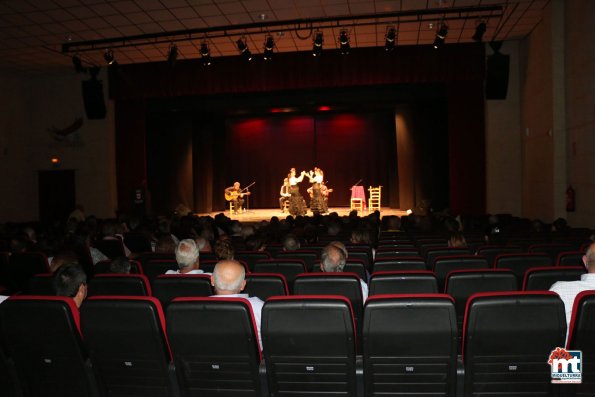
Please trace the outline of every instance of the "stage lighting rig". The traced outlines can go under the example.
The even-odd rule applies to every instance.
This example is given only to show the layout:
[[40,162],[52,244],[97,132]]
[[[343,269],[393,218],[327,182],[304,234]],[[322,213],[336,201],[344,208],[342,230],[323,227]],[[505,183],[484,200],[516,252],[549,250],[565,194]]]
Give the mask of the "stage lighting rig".
[[275,45],[274,38],[270,35],[268,35],[265,40],[264,47],[264,60],[270,60],[272,59],[273,51]]
[[340,49],[342,55],[346,55],[349,54],[350,50],[350,39],[347,30],[341,30],[339,37]]
[[396,42],[396,29],[393,27],[388,27],[385,36],[385,50],[388,52],[394,50]]
[[436,37],[433,44],[434,48],[437,49],[443,45],[444,45],[446,36],[447,36],[448,32],[448,27],[446,24],[442,23],[440,27],[440,28],[436,34]]
[[236,43],[239,51],[241,55],[249,61],[253,60],[252,59],[252,55],[249,49],[248,48],[245,37],[241,37],[243,38],[238,39]]
[[321,55],[323,46],[323,33],[318,31],[317,33],[316,31],[313,41],[313,46],[312,55],[316,57]]
[[200,51],[200,52],[202,59],[203,65],[206,66],[210,66],[212,62],[211,56],[210,55],[210,51],[208,45],[206,41],[201,44]]

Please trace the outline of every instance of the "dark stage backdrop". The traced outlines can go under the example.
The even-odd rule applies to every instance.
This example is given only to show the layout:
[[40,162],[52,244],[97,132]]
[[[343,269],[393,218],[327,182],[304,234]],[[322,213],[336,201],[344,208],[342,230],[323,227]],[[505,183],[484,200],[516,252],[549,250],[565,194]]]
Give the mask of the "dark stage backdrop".
[[[226,186],[237,180],[244,186],[255,181],[249,205],[254,208],[277,207],[280,187],[290,168],[308,171],[318,166],[324,170],[328,186],[334,190],[329,199],[329,206],[348,206],[351,192],[349,188],[361,178],[365,187],[382,185],[384,189],[383,204],[387,206],[390,201],[390,183],[396,183],[396,156],[394,118],[393,114],[377,113],[319,114],[314,115],[274,116],[237,119],[228,119],[226,125]],[[306,190],[310,185],[306,176],[300,186],[302,194],[306,197]]]
[[[147,186],[147,132],[150,122],[150,103],[167,98],[191,99],[198,98],[206,102],[214,96],[220,99],[234,98],[241,94],[260,94],[276,100],[282,91],[302,91],[314,89],[329,92],[356,87],[379,87],[404,84],[414,85],[439,84],[446,89],[446,120],[448,142],[444,146],[448,160],[448,184],[435,187],[449,196],[448,203],[454,213],[480,214],[485,212],[485,171],[484,96],[485,56],[483,44],[447,45],[437,51],[429,46],[401,46],[389,55],[381,48],[354,48],[347,58],[335,51],[326,51],[323,57],[315,59],[306,53],[279,53],[272,63],[253,62],[246,65],[239,56],[218,58],[211,68],[203,68],[199,59],[178,62],[173,69],[166,63],[124,65],[110,71],[110,96],[115,102],[116,158],[119,210],[131,211],[133,207],[132,197],[135,189]],[[227,129],[223,120],[211,117],[198,128],[193,122],[192,140],[193,186],[195,210],[208,211],[222,208],[217,201],[222,188],[233,180],[224,168],[234,160],[223,157]],[[313,154],[295,156],[301,161],[311,155],[304,167],[312,167],[317,160],[325,168],[331,184],[341,190],[360,177],[373,179],[374,169],[367,175],[341,175],[342,181],[338,180],[333,165],[325,165],[322,153],[327,152],[328,144],[324,134],[318,131],[315,135],[320,141],[313,145]],[[268,184],[265,179],[259,185],[278,187],[288,165],[277,165],[272,160],[265,165],[278,171]],[[314,98],[310,102],[315,106],[328,104]],[[241,171],[238,178],[245,182],[257,178],[251,175],[244,180]],[[323,132],[324,119],[314,124]],[[300,146],[298,142],[288,142],[289,149]],[[343,142],[332,149],[341,153]],[[300,166],[297,160],[292,160],[290,165]],[[340,161],[352,162],[357,160],[349,158]],[[240,150],[232,141],[233,150]],[[363,102],[356,100],[350,104],[358,104]],[[200,172],[195,172],[198,161]],[[369,179],[367,185],[375,183]],[[341,200],[337,195],[333,200]]]

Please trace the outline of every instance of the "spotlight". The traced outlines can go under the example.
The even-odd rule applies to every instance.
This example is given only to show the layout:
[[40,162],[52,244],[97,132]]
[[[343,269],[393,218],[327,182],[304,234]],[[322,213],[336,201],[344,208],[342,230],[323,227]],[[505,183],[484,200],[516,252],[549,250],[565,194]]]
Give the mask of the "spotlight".
[[114,54],[113,53],[110,49],[106,49],[105,53],[104,54],[104,59],[108,65],[110,65],[117,64],[117,62],[115,60]]
[[340,46],[340,50],[342,55],[346,55],[349,54],[350,48],[350,43],[349,36],[347,30],[341,30],[339,37]]
[[206,41],[201,44],[200,51],[200,53],[202,57],[202,61],[204,66],[208,66],[211,65],[212,61],[211,59],[210,52],[207,42]]
[[252,59],[252,55],[250,51],[247,46],[245,38],[241,38],[236,41],[238,50],[239,50],[241,55],[247,59],[249,61],[253,60]]
[[312,55],[316,57],[316,56],[320,56],[322,52],[323,38],[323,33],[321,32],[316,32],[313,42],[313,48]]
[[436,37],[433,44],[434,48],[437,49],[443,45],[445,41],[445,39],[448,33],[448,27],[446,24],[442,24],[440,28],[436,34]]
[[76,73],[84,73],[88,70],[82,65],[82,61],[79,55],[77,54],[72,57],[72,62],[74,66]]
[[167,61],[171,68],[172,67],[173,67],[177,59],[178,55],[178,50],[176,45],[175,44],[171,44],[169,49]]
[[483,36],[486,32],[487,28],[486,22],[481,21],[476,27],[476,31],[472,37],[473,40],[477,42],[482,42],[483,38]]
[[274,38],[270,35],[266,37],[264,47],[264,60],[268,60],[272,59],[273,51],[274,45],[275,47]]
[[394,27],[389,27],[385,35],[385,49],[388,53],[389,52],[393,50],[395,46],[396,35],[396,31]]

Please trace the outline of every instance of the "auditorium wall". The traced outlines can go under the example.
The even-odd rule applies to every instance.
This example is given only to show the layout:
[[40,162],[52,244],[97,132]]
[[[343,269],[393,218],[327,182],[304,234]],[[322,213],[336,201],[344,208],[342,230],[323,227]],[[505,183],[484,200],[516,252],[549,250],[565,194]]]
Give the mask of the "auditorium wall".
[[[103,120],[88,120],[85,116],[81,92],[82,75],[77,75],[69,68],[62,73],[50,74],[26,74],[8,73],[0,74],[0,100],[3,106],[0,116],[0,166],[2,201],[0,208],[0,222],[37,220],[39,216],[38,199],[38,170],[75,169],[76,202],[82,204],[88,213],[103,217],[114,217],[116,206],[114,136],[113,109],[109,103],[107,117]],[[60,140],[49,129],[65,130],[82,116],[84,122],[78,130]],[[60,159],[60,167],[54,167],[50,161],[53,156]]]

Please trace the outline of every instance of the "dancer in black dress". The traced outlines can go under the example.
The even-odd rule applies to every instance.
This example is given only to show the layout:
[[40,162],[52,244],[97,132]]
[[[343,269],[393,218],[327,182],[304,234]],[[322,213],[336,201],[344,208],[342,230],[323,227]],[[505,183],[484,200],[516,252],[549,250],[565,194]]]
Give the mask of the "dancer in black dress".
[[325,207],[324,198],[321,193],[321,185],[323,181],[323,173],[321,169],[315,166],[313,174],[311,171],[308,175],[311,183],[313,184],[311,188],[312,192],[310,204],[310,209],[315,215],[320,214],[325,212]]
[[290,172],[288,176],[290,186],[289,191],[291,195],[289,201],[289,213],[294,216],[302,215],[306,215],[306,206],[305,201],[299,190],[298,183],[302,182],[305,175],[306,175],[305,171],[302,171],[299,177],[296,177],[296,172],[295,168],[291,168]]

